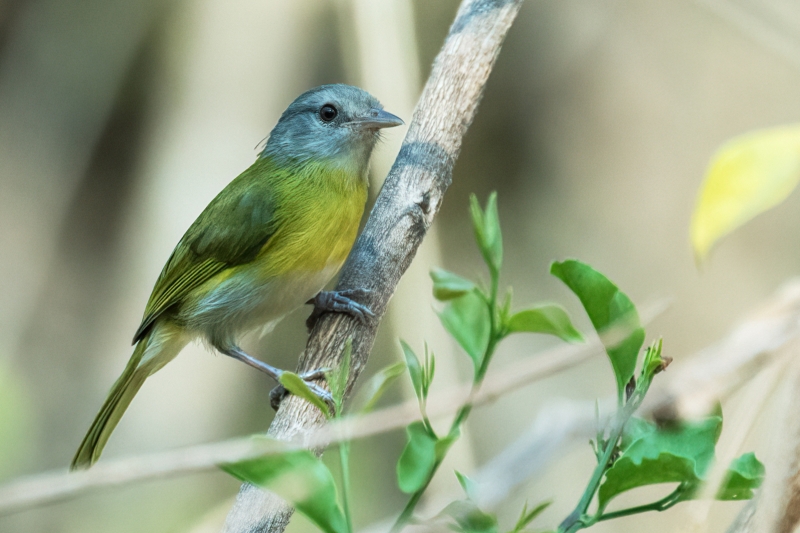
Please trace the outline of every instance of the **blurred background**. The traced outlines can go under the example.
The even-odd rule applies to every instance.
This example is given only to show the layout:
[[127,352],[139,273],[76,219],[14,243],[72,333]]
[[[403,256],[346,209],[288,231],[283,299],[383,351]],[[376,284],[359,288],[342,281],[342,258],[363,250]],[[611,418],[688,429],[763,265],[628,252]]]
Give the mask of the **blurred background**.
[[[0,471],[0,480],[65,467],[131,352],[130,341],[156,277],[182,233],[219,190],[254,160],[257,146],[297,94],[321,83],[342,82],[361,85],[407,121],[457,7],[457,0],[237,0],[0,0]],[[672,305],[648,327],[649,340],[663,334],[665,350],[677,363],[720,338],[738,320],[800,269],[800,196],[796,195],[725,240],[702,268],[696,266],[688,242],[688,226],[696,194],[711,154],[725,139],[748,130],[797,121],[800,114],[800,7],[787,0],[678,0],[670,2],[623,0],[528,0],[510,32],[456,166],[453,183],[434,228],[396,294],[367,369],[367,375],[400,358],[398,336],[419,348],[426,339],[438,355],[436,389],[469,379],[470,363],[445,337],[435,317],[427,270],[439,265],[466,276],[483,274],[468,220],[468,195],[498,191],[506,254],[504,280],[513,287],[517,307],[545,299],[564,303],[584,332],[590,325],[574,297],[547,272],[551,261],[573,256],[594,265],[641,305],[669,296]],[[265,432],[272,417],[267,395],[273,384],[240,363],[193,346],[147,382],[108,443],[105,459]],[[221,471],[106,490],[0,519],[2,532],[217,532],[239,484]],[[432,488],[432,498],[459,497],[452,467],[470,474],[525,432],[541,406],[560,398],[587,400],[612,396],[615,380],[606,361],[599,359],[511,394],[474,412],[466,433]],[[399,510],[405,500],[394,485],[394,463],[405,442],[401,431],[354,444],[355,522],[361,528]],[[555,525],[577,502],[596,459],[584,441],[577,442],[497,509],[502,523],[512,522],[524,501],[555,500],[539,523]],[[292,367],[305,342],[305,308],[284,320],[271,335],[245,344],[252,353],[282,367]],[[687,503],[660,515],[632,517],[595,526],[597,532],[653,530],[679,531],[690,511]],[[558,343],[545,337],[521,336],[504,343],[494,366],[501,368]],[[373,198],[397,152],[405,129],[389,129],[373,161]],[[715,503],[708,531],[723,531],[742,503]],[[769,464],[766,439],[755,435],[746,444]],[[385,400],[397,401],[411,393],[405,382]],[[312,531],[310,524],[296,516],[289,530]],[[779,420],[767,410],[760,421],[767,429]]]

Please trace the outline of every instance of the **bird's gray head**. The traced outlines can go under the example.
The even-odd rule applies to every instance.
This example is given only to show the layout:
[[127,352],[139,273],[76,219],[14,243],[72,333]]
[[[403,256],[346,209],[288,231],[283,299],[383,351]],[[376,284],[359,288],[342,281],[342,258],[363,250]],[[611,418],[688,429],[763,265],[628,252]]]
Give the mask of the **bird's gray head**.
[[371,153],[380,135],[380,129],[404,124],[401,119],[383,110],[378,100],[365,91],[356,87],[340,84],[318,86],[300,95],[284,112],[271,133],[262,155],[290,164],[300,164],[311,161],[333,164],[360,175],[365,174]]

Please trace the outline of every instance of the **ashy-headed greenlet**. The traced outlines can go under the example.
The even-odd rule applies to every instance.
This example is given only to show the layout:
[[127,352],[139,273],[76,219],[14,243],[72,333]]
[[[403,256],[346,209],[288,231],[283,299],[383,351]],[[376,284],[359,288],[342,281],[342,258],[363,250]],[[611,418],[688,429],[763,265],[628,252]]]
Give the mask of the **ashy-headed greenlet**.
[[[345,85],[322,85],[301,95],[284,111],[257,160],[214,198],[181,238],[157,280],[134,338],[135,350],[83,440],[71,464],[72,469],[89,467],[98,459],[109,436],[146,378],[172,360],[190,340],[201,339],[220,352],[261,370],[277,380],[283,371],[251,357],[239,348],[238,342],[244,334],[259,328],[269,328],[283,316],[307,302],[316,305],[311,320],[328,311],[348,313],[364,321],[372,315],[369,309],[353,300],[359,292],[320,292],[327,282],[338,272],[354,244],[367,196],[369,158],[383,128],[401,125],[403,120],[383,110],[381,104],[364,90]],[[319,370],[303,377],[307,379],[320,377]]]

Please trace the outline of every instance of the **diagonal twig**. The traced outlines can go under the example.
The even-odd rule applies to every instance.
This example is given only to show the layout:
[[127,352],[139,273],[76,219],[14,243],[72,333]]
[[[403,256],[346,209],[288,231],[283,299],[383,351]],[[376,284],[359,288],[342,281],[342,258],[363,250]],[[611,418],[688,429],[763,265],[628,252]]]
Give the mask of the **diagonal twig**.
[[[244,437],[220,442],[119,459],[103,460],[91,469],[72,473],[62,470],[25,477],[0,486],[0,515],[21,511],[28,508],[74,497],[100,488],[213,470],[221,464],[243,461],[285,451],[286,447],[276,447],[267,440]],[[481,392],[472,399],[475,406],[484,405],[521,387],[574,367],[603,352],[602,345],[596,341],[585,345],[563,346],[532,356],[491,375],[485,382]],[[367,437],[402,428],[421,417],[416,398],[406,402],[381,409],[362,416],[344,418],[322,427],[308,438],[291,442],[289,447],[319,447],[335,442]],[[431,395],[430,417],[436,418],[453,415],[468,395],[471,387],[468,382]]]

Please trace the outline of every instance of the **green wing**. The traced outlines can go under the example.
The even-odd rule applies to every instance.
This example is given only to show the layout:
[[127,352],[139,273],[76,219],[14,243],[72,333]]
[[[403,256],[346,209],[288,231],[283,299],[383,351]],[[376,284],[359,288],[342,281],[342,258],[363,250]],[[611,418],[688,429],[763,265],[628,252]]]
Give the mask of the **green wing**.
[[275,193],[258,160],[254,165],[229,184],[205,209],[183,236],[165,265],[156,283],[146,307],[143,319],[134,337],[134,345],[145,335],[155,320],[166,311],[180,304],[189,293],[213,277],[226,269],[253,261],[263,247],[278,228],[275,218]]

